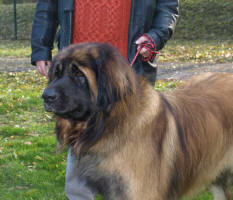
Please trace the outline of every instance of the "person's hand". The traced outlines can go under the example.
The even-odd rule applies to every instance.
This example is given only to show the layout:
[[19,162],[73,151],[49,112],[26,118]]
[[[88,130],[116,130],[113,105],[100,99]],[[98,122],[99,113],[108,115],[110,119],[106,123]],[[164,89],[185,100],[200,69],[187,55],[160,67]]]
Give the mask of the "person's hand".
[[47,77],[48,79],[48,70],[51,65],[51,61],[37,61],[36,64],[37,69],[39,73]]
[[[135,42],[138,46],[137,49],[141,48],[140,47],[140,43],[141,44],[145,42],[149,42],[150,41],[147,37],[143,36],[142,36]],[[140,52],[141,55],[145,58],[147,58],[150,54],[150,53],[147,49],[143,47]]]

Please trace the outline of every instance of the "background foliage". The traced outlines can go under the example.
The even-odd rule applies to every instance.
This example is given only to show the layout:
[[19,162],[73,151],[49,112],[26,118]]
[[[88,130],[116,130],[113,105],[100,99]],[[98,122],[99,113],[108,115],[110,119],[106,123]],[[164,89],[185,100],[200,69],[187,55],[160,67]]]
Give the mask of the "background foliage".
[[[31,35],[32,22],[34,14],[35,8],[35,4],[30,3],[27,3],[23,4],[17,4],[17,13],[18,33],[18,39],[30,39]],[[0,40],[5,39],[13,39],[14,37],[14,17],[13,4],[6,5],[2,4],[1,6],[0,4]]]
[[[233,39],[233,17],[232,12],[233,8],[233,4],[232,0],[181,0],[180,7],[180,18],[178,22],[174,38],[179,39],[185,39],[189,40],[198,39],[214,39],[218,38],[224,40],[229,39],[227,40]],[[35,7],[35,3],[24,3],[22,4],[18,4],[17,7],[19,35],[18,39],[30,39],[31,30]],[[13,38],[14,34],[13,13],[13,6],[12,1],[7,0],[0,0],[0,39],[9,39]],[[18,2],[33,2],[33,0],[22,0]],[[12,3],[10,4],[1,4],[1,1],[3,2]]]
[[233,0],[182,0],[180,8],[180,17],[177,26],[176,31],[175,38],[184,39],[216,39],[216,38],[224,40],[229,39],[233,39],[233,13],[232,15],[233,7]]
[[[17,3],[33,3],[34,1],[34,3],[38,1],[36,0],[17,0]],[[13,0],[0,0],[0,4],[12,4],[13,2]]]

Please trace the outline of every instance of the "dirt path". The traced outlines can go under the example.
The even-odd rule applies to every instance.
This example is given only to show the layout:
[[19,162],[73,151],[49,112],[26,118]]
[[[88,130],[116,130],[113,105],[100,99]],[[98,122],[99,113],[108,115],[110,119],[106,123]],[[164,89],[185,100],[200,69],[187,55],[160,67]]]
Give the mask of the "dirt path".
[[233,73],[233,63],[213,64],[199,64],[181,63],[163,63],[165,64],[160,64],[158,70],[158,79],[175,79],[182,80],[190,78],[191,76],[199,74],[205,72],[224,72]]
[[[176,79],[181,80],[190,78],[191,76],[199,74],[203,72],[207,72],[211,71],[216,72],[226,72],[233,73],[233,63],[215,64],[201,64],[181,63],[158,63],[158,79]],[[0,56],[0,72],[18,72],[32,70],[36,68],[32,66],[31,67],[29,58],[13,58],[1,58]]]

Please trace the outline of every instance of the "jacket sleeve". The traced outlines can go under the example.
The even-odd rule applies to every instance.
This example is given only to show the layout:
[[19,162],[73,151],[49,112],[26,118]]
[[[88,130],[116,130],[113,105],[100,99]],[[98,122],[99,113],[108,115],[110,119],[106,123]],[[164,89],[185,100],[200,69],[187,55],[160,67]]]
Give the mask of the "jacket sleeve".
[[178,10],[179,0],[157,0],[157,6],[156,4],[155,14],[152,27],[147,34],[154,40],[157,46],[157,50],[159,50],[163,48],[166,43],[171,37],[174,31],[175,27],[178,17]]
[[58,9],[57,0],[38,0],[35,15],[32,29],[31,42],[32,53],[31,56],[31,64],[34,65],[36,61],[44,60],[47,61],[52,59],[52,52],[54,40],[58,24]]

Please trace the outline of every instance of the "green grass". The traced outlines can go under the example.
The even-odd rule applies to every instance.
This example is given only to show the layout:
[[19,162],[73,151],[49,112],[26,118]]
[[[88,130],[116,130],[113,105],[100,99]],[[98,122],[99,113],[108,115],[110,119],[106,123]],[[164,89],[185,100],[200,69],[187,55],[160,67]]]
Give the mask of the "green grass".
[[192,41],[184,40],[170,40],[167,44],[165,48],[163,49],[159,58],[159,61],[164,62],[175,62],[208,63],[220,63],[233,62],[233,41],[228,40],[222,41],[224,40],[190,40]]
[[66,158],[66,153],[56,155],[56,141],[53,134],[54,124],[51,116],[44,112],[41,98],[41,94],[46,82],[44,78],[40,77],[34,72],[26,73],[1,73],[0,76],[0,158],[0,199],[39,199],[65,199],[64,187]]
[[[38,75],[35,71],[23,73],[0,73],[0,199],[9,200],[17,199],[18,200],[55,200],[66,199],[64,189],[66,161],[67,152],[56,154],[56,140],[53,132],[55,123],[52,116],[44,111],[41,96],[42,92],[46,85],[46,79]],[[175,88],[181,82],[165,82],[159,81],[155,87],[160,90],[167,90]],[[199,197],[193,200],[212,200],[211,194],[207,192],[203,192]],[[97,197],[96,200],[101,200],[101,197]]]
[[2,40],[0,43],[0,57],[7,57],[20,58],[25,57],[29,58],[31,54],[31,50],[30,41],[26,40]]
[[[18,58],[29,58],[31,55],[31,45],[29,40],[4,40],[0,41],[0,57]],[[57,53],[57,49],[54,49],[53,53],[55,54]]]
[[[233,62],[233,41],[228,40],[224,41],[218,40],[197,40],[193,41],[177,40],[170,40],[166,46],[161,52],[159,59],[160,62],[174,62],[209,63],[220,63]],[[5,40],[0,42],[0,57],[23,58],[21,57],[29,58],[31,54],[31,49],[29,41],[25,40],[13,41]],[[54,56],[57,52],[56,48],[53,52]]]

